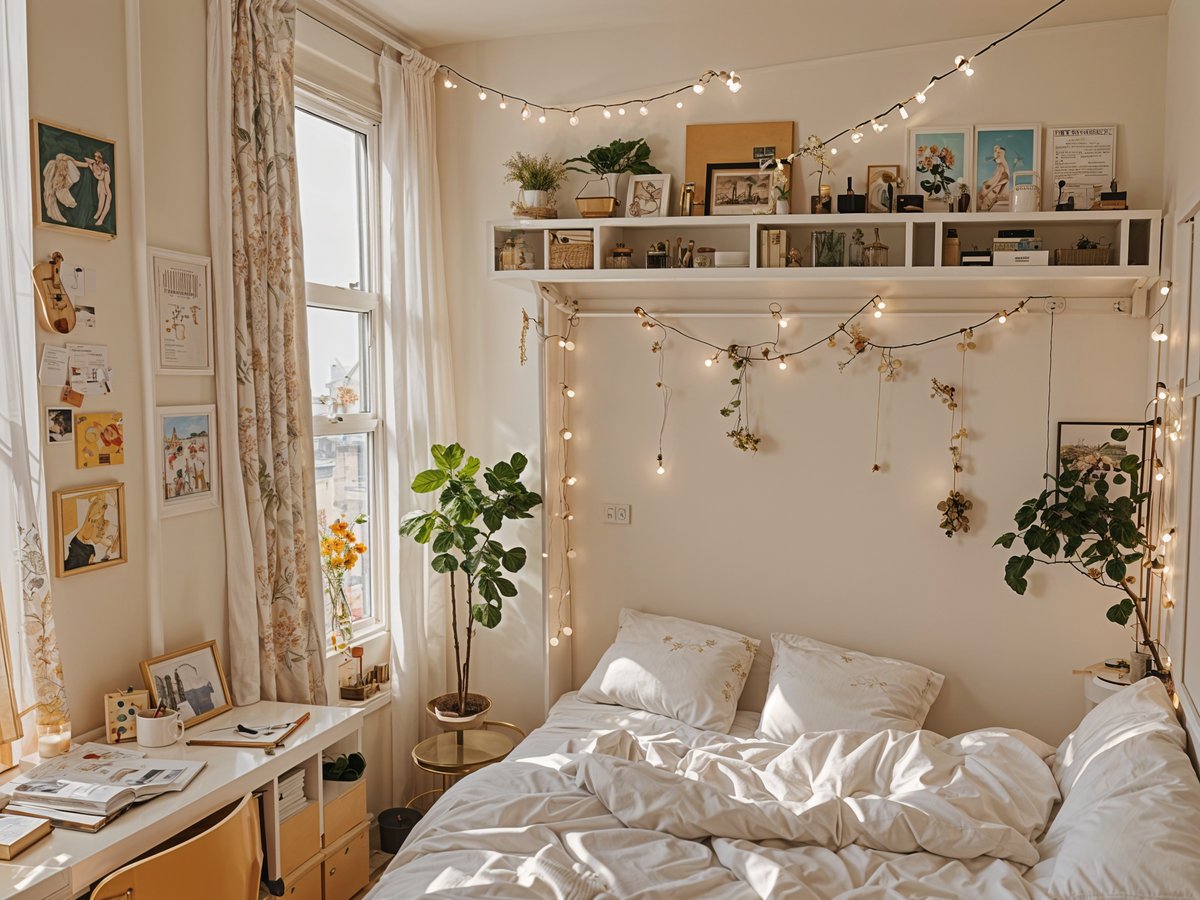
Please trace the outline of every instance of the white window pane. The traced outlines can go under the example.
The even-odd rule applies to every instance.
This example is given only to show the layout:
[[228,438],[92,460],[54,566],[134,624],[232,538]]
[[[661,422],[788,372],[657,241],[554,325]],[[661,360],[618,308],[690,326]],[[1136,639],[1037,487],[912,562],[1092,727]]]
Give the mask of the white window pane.
[[296,145],[303,244],[305,280],[335,286],[365,289],[365,180],[366,138],[364,134],[297,108],[296,113]]
[[[344,583],[347,597],[354,620],[372,616],[371,574],[376,547],[372,546],[371,500],[372,490],[372,458],[371,435],[363,433],[315,437],[314,441],[317,509],[322,531],[340,517],[352,522],[360,513],[368,517],[366,523],[354,526],[355,534],[369,549],[357,567],[348,573]],[[329,622],[329,598],[326,596],[326,615]]]
[[371,411],[371,398],[364,393],[364,385],[370,385],[370,377],[364,377],[364,367],[368,365],[367,350],[370,322],[369,313],[308,306],[308,321],[310,381],[313,394],[313,415],[333,416],[341,414]]

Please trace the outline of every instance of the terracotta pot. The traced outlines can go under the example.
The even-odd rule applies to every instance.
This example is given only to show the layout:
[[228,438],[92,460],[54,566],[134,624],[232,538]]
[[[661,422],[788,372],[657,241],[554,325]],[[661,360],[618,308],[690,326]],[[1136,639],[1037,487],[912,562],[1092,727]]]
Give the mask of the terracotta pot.
[[457,692],[450,692],[431,699],[427,704],[427,713],[434,722],[444,731],[457,731],[472,730],[481,727],[492,705],[490,699],[485,695],[469,692],[467,696],[469,700],[475,700],[482,703],[482,709],[473,715],[462,717],[447,713],[443,713],[439,708],[442,704],[457,698]]

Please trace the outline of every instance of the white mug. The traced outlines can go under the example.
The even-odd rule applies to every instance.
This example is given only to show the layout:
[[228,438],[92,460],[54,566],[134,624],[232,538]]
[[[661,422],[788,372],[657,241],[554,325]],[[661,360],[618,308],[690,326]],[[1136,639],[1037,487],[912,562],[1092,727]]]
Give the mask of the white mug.
[[139,746],[149,748],[159,748],[169,746],[177,742],[184,735],[185,727],[178,710],[166,710],[156,717],[157,708],[137,709],[136,722],[136,739]]

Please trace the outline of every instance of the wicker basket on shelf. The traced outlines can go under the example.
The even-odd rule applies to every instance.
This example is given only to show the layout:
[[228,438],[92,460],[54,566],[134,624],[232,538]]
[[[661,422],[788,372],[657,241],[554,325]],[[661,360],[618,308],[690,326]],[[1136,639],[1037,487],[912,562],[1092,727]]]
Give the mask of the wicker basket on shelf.
[[1054,250],[1054,265],[1059,266],[1095,266],[1110,265],[1112,247],[1099,247],[1086,249],[1074,248],[1058,249]]
[[549,252],[549,268],[553,270],[582,269],[592,269],[594,262],[594,244],[586,242],[563,242],[557,239],[557,235],[552,235]]

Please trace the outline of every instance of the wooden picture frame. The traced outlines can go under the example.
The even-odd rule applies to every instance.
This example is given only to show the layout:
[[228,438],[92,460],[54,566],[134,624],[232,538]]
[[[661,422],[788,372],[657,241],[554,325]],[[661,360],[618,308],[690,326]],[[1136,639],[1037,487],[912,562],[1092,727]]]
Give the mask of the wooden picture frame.
[[[902,191],[899,184],[902,166],[898,164],[868,165],[866,187],[867,213],[895,213],[896,200]],[[891,205],[887,204],[887,190],[889,183],[891,187]]]
[[664,173],[636,175],[630,176],[627,189],[626,217],[637,218],[663,217],[669,215],[671,175]]
[[171,516],[220,507],[216,406],[201,405],[158,407],[156,413],[159,481],[158,502],[161,517]]
[[34,118],[31,122],[31,156],[33,219],[37,227],[110,240],[117,238],[118,194],[115,140],[98,136],[67,126]]
[[156,370],[158,375],[213,375],[215,371],[211,258],[158,248],[150,247],[146,251],[154,321]]
[[[233,708],[228,687],[215,640],[211,640],[140,662],[140,668],[153,707],[163,702],[169,707],[180,711],[180,718],[186,728],[217,716]],[[186,668],[192,670],[185,683],[183,672]]]
[[128,561],[128,547],[125,510],[125,485],[119,481],[95,485],[54,491],[52,497],[56,575],[61,578],[122,564]]
[[[761,169],[758,162],[716,162],[706,164],[704,215],[711,216],[765,215],[773,211],[774,205],[771,189],[771,169]],[[723,182],[733,188],[735,199],[745,191],[748,199],[753,198],[753,202],[727,202],[722,187]]]

